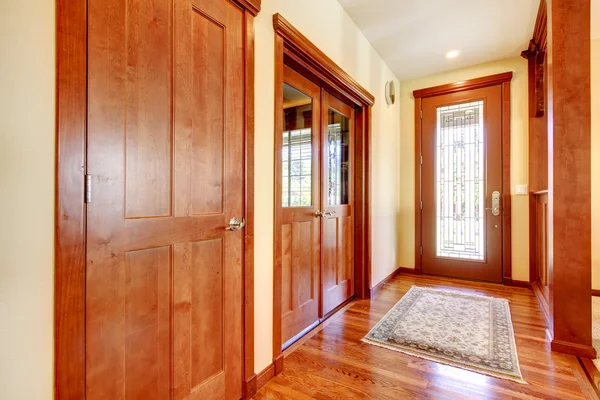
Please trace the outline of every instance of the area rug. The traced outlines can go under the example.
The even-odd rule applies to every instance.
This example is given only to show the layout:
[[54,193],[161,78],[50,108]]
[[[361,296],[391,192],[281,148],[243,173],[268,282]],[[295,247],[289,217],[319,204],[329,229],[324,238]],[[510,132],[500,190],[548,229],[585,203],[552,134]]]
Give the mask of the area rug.
[[508,301],[503,299],[461,293],[454,291],[433,289],[413,286],[404,296],[362,340],[367,343],[421,358],[483,374],[526,384],[520,371]]

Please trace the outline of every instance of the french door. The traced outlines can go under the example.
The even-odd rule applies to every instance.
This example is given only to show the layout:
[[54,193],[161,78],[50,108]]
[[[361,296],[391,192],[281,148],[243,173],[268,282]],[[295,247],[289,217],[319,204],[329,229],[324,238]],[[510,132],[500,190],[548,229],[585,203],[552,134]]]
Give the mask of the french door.
[[323,151],[321,180],[322,184],[322,275],[323,297],[323,315],[327,314],[354,295],[354,226],[352,209],[353,199],[353,174],[352,161],[354,157],[354,110],[340,100],[323,90],[322,99],[322,147]]
[[282,270],[282,340],[284,344],[308,327],[318,322],[320,314],[320,221],[315,216],[315,211],[320,205],[319,169],[320,111],[320,88],[289,67],[284,67],[283,114],[283,130],[281,150],[279,154],[281,169],[279,196],[282,209],[281,232]]
[[426,98],[422,100],[422,181],[421,185],[422,215],[422,267],[424,273],[469,279],[496,282],[502,282],[502,201],[505,189],[502,185],[502,94],[500,84],[488,87]]
[[88,0],[88,171],[93,194],[87,208],[86,301],[85,307],[86,341],[85,355],[86,399],[239,399],[242,395],[242,325],[243,173],[244,86],[243,75],[243,12],[229,0],[156,0],[150,1]]
[[276,157],[280,173],[276,180],[277,207],[281,207],[280,233],[281,259],[281,277],[282,281],[281,302],[282,309],[281,342],[285,348],[306,331],[317,324],[329,313],[354,295],[354,227],[352,209],[353,198],[354,110],[288,66],[284,66],[282,138]]

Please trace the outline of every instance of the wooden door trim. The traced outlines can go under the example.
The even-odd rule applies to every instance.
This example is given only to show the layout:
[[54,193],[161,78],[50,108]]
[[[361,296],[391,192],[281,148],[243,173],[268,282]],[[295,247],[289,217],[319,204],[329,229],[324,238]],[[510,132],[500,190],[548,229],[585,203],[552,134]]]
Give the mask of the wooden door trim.
[[422,258],[421,254],[422,238],[421,184],[422,128],[421,112],[423,99],[425,98],[492,86],[501,85],[502,97],[502,157],[503,213],[502,221],[503,227],[502,251],[503,257],[503,284],[512,285],[511,215],[510,157],[511,113],[510,83],[514,72],[506,72],[498,74],[427,88],[416,90],[412,93],[415,99],[415,273],[422,274]]
[[[55,239],[54,360],[54,398],[80,400],[85,398],[85,287],[86,209],[83,201],[86,160],[87,88],[87,0],[56,0],[56,90]],[[255,48],[254,18],[260,10],[261,0],[230,0],[244,10],[244,95],[245,122],[244,126],[245,166],[244,208],[247,222],[245,230],[243,260],[243,392],[246,399],[256,393],[256,375],[254,371],[254,139],[254,88]]]
[[506,82],[510,82],[512,79],[513,72],[507,72],[498,74],[462,81],[416,90],[412,93],[415,99],[420,98],[432,97],[442,95],[463,91],[480,88],[492,86]]
[[[275,32],[275,123],[274,134],[283,123],[282,107],[283,71],[284,63],[290,65],[316,83],[330,91],[354,108],[355,120],[355,168],[354,183],[355,265],[355,293],[357,298],[370,298],[371,282],[370,204],[371,192],[370,185],[371,131],[372,107],[375,101],[374,97],[279,14],[275,14],[272,19]],[[274,201],[274,249],[273,296],[273,361],[276,376],[282,372],[284,355],[281,349],[281,320],[282,272],[281,237],[281,209]],[[275,182],[277,182],[278,165],[275,165]],[[274,153],[279,151],[276,137]],[[277,195],[274,191],[274,200]]]

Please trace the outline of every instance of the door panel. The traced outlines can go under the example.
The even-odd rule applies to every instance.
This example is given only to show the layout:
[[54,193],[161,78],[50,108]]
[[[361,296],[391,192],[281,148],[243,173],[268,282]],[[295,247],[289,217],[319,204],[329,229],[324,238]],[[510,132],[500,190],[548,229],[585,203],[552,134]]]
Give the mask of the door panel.
[[323,315],[327,314],[354,295],[354,224],[352,211],[353,197],[352,184],[353,180],[354,142],[354,110],[344,103],[322,89],[322,147],[323,151],[322,162],[322,176],[323,210],[325,214],[322,220],[322,277],[323,299]]
[[242,231],[226,231],[230,217],[242,217],[243,193],[243,50],[242,11],[227,0],[89,0],[88,133],[88,173],[92,176],[93,198],[87,209],[86,332],[86,397],[90,399],[227,399],[241,397],[242,369]]
[[[423,153],[422,174],[422,239],[423,249],[422,264],[424,273],[495,282],[502,282],[502,198],[506,189],[502,187],[502,116],[501,85],[423,99],[422,144]],[[494,203],[498,204],[497,210],[493,210]]]
[[320,265],[319,221],[314,214],[320,203],[319,183],[319,150],[320,88],[288,67],[284,67],[284,99],[283,104],[284,121],[281,153],[277,155],[277,161],[281,166],[281,184],[277,190],[278,207],[282,207],[282,241],[282,342],[286,348],[288,342],[305,329],[318,321],[320,297],[319,289]]

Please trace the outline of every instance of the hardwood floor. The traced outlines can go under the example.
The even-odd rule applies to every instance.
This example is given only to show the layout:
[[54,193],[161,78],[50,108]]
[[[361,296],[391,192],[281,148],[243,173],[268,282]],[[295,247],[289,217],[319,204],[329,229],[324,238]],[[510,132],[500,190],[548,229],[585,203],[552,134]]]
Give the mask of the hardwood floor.
[[[286,352],[285,371],[270,381],[258,392],[255,399],[388,399],[421,398],[450,399],[534,399],[598,399],[578,360],[572,356],[551,352],[547,338],[545,320],[533,292],[529,289],[435,277],[400,274],[383,287],[373,300],[360,300],[353,302]],[[362,338],[413,285],[430,287],[449,288],[467,293],[482,294],[509,299],[521,370],[527,385],[490,377],[424,360],[361,342]]]

